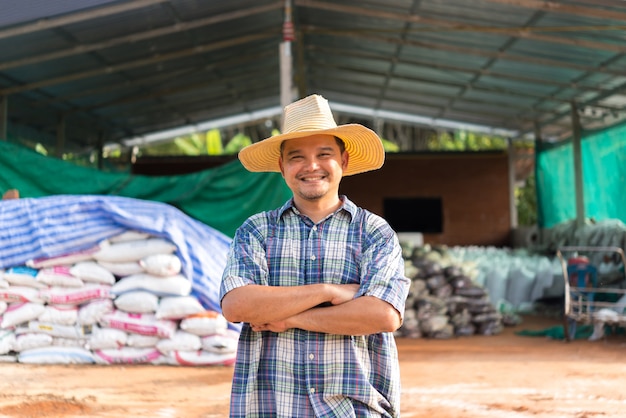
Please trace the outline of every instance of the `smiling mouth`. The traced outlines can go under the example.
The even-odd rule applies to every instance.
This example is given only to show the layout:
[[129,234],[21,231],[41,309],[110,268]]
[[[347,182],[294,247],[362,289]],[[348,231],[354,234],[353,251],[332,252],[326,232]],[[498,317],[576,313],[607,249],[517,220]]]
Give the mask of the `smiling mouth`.
[[314,175],[316,176],[310,175],[307,175],[299,177],[299,180],[306,183],[309,182],[318,182],[326,179],[328,177],[325,175]]
[[304,182],[317,182],[322,180],[326,177],[308,177],[306,178],[301,178],[300,180]]

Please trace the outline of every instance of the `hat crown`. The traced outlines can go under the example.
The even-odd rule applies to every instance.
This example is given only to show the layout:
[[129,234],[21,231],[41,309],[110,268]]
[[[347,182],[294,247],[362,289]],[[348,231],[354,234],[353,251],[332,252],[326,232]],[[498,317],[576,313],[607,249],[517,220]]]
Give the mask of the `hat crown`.
[[336,128],[337,126],[327,100],[321,96],[317,95],[312,95],[288,105],[284,109],[283,133],[320,130]]

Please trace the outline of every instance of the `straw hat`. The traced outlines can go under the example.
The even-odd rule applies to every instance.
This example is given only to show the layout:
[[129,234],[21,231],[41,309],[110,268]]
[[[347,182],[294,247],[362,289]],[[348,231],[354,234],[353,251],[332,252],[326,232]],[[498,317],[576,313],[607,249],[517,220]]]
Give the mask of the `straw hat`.
[[239,153],[239,159],[247,170],[254,172],[280,172],[279,162],[280,152],[280,144],[286,140],[321,134],[333,135],[342,139],[349,156],[348,168],[344,171],[343,176],[356,174],[380,168],[384,164],[385,153],[381,140],[375,132],[359,124],[336,125],[327,100],[320,95],[312,95],[285,106],[284,112],[284,120],[282,133],[263,140],[243,148]]

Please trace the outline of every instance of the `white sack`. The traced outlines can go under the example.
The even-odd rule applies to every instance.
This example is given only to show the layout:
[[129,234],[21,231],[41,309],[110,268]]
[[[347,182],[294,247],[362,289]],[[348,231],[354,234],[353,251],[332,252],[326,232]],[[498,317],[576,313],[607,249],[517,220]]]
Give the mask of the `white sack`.
[[115,277],[113,273],[94,261],[85,261],[74,264],[69,270],[70,274],[81,279],[85,282],[113,285],[115,282]]
[[188,296],[191,292],[191,283],[188,279],[181,275],[176,275],[168,277],[162,277],[145,274],[137,274],[122,278],[111,287],[111,293],[115,295],[119,295],[127,292],[141,290],[147,291],[163,297],[168,296]]
[[52,346],[22,351],[18,356],[18,361],[21,363],[38,364],[89,364],[95,362],[93,354],[87,349],[76,347],[64,347]]
[[166,277],[181,273],[182,264],[180,258],[173,254],[154,254],[143,258],[139,262],[140,266],[149,274]]
[[204,311],[204,308],[196,298],[192,296],[173,296],[169,297],[163,297],[158,304],[158,308],[156,311],[156,317],[159,319],[181,319],[193,314],[197,314]]
[[146,364],[156,360],[163,355],[159,351],[154,348],[141,348],[124,347],[117,349],[111,349],[95,350],[94,355],[95,361],[100,364]]
[[42,304],[29,302],[21,303],[10,304],[3,316],[0,325],[0,327],[4,329],[10,328],[37,318],[46,310]]
[[157,309],[159,305],[159,297],[152,293],[145,291],[132,291],[123,294],[114,299],[114,304],[117,309],[130,313],[154,313]]
[[100,299],[91,301],[79,307],[77,320],[77,324],[85,326],[88,325],[93,325],[99,322],[102,317],[107,313],[113,312],[114,308],[112,299]]
[[114,262],[118,263],[123,262],[138,261],[145,257],[155,254],[169,254],[174,252],[178,248],[171,242],[161,238],[149,238],[149,239],[130,241],[125,242],[113,243],[99,250],[92,255],[97,261]]
[[202,346],[202,344],[199,336],[183,331],[178,330],[170,338],[162,339],[157,343],[156,347],[162,354],[168,354],[173,351],[190,351],[199,350]]
[[37,280],[42,283],[48,286],[70,287],[74,288],[83,287],[84,283],[80,278],[73,276],[70,272],[70,268],[66,266],[55,266],[51,267],[40,269],[37,275]]
[[14,351],[19,352],[36,348],[47,347],[52,345],[53,338],[51,335],[43,333],[28,332],[28,333],[21,334],[16,336]]

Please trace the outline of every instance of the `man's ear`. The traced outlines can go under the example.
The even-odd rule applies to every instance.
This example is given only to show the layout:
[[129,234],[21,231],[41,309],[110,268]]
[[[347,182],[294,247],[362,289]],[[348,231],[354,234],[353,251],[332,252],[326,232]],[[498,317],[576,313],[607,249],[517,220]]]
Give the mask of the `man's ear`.
[[278,162],[280,170],[282,176],[284,177],[284,171],[282,157],[279,157]]
[[344,172],[347,169],[349,160],[349,153],[346,151],[344,151],[342,155],[342,168]]

